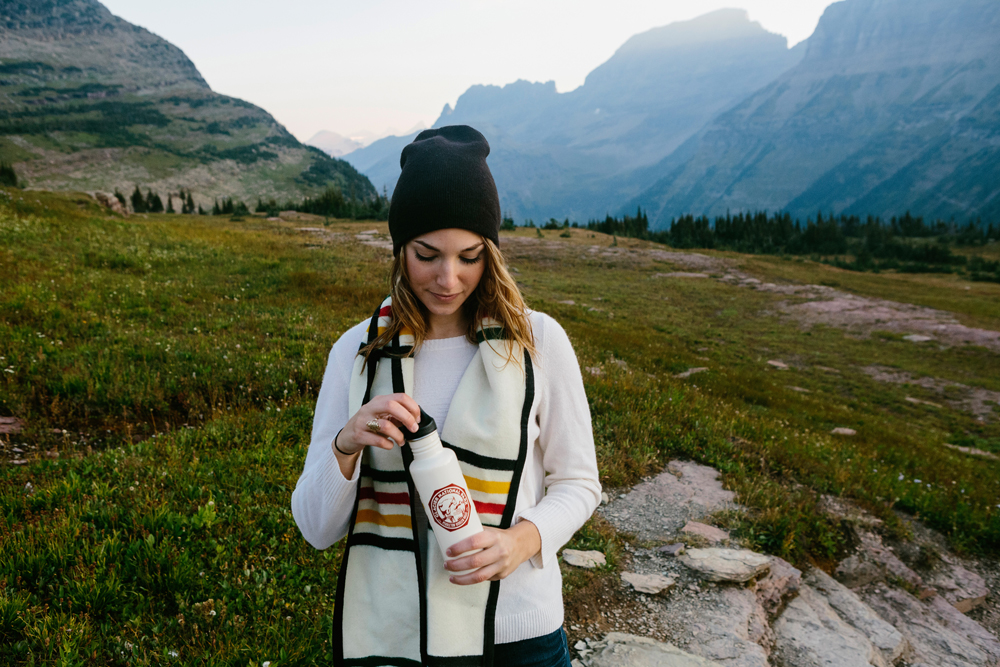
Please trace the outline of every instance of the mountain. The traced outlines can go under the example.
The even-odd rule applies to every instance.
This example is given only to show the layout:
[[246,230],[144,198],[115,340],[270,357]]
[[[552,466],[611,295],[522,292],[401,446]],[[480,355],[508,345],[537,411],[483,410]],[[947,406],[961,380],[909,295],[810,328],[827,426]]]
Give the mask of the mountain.
[[[502,87],[473,85],[458,100],[453,110],[448,104],[434,125],[469,124],[483,132],[491,144],[490,167],[499,186],[503,210],[516,218],[570,217],[581,220],[606,215],[656,181],[659,174],[647,171],[681,145],[712,118],[797,63],[804,49],[788,49],[785,37],[767,32],[742,10],[726,9],[633,36],[606,62],[590,73],[581,87],[566,93],[557,93],[554,82],[532,83],[521,80]],[[385,184],[391,191],[399,175],[399,150],[416,135],[387,138],[345,156],[379,188]]]
[[283,199],[317,193],[331,183],[360,197],[376,194],[370,182],[348,164],[302,144],[264,110],[242,100],[214,93],[182,50],[150,32],[115,16],[96,0],[17,0],[0,2],[0,161],[11,163],[26,186],[56,190],[111,191],[117,188],[126,194],[136,185],[162,193],[191,189],[196,202],[209,206],[215,197],[230,196],[250,201],[259,196]]
[[332,157],[340,157],[355,150],[362,147],[362,144],[352,139],[333,132],[324,130],[317,133],[304,143],[308,145],[318,148]]
[[728,210],[783,209],[802,218],[818,210],[887,216],[910,210],[922,216],[959,219],[1000,217],[1000,4],[992,0],[847,0],[829,5],[810,39],[803,61],[717,117],[655,167],[662,178],[623,208],[647,207],[652,227],[664,227],[678,213],[721,214]]

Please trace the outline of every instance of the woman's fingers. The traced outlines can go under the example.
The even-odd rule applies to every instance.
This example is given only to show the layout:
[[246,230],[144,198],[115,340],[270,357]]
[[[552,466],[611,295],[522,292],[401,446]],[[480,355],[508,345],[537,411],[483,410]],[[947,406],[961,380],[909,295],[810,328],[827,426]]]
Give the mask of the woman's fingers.
[[[419,408],[412,398],[404,394],[395,394],[388,397],[382,412],[387,413],[393,417],[411,432],[415,432],[418,426],[420,417]],[[405,400],[412,404],[416,409],[416,413],[406,404]]]
[[[453,545],[447,550],[446,557],[455,557],[472,550],[487,548],[495,544],[502,531],[492,527],[486,526],[483,531],[458,542]],[[466,568],[455,568],[458,569],[468,569]]]
[[455,584],[462,585],[470,585],[480,583],[497,578],[501,578],[500,575],[503,567],[498,563],[492,563],[471,572],[461,575],[455,575],[450,577],[450,581]]

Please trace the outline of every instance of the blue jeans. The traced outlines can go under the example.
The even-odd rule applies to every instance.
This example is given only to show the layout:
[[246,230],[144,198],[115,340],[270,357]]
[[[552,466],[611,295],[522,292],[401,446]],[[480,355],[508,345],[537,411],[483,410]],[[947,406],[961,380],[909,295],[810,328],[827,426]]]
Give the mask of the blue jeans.
[[570,657],[568,649],[568,642],[565,631],[561,628],[547,635],[526,640],[503,644],[496,644],[494,651],[494,667],[570,667]]

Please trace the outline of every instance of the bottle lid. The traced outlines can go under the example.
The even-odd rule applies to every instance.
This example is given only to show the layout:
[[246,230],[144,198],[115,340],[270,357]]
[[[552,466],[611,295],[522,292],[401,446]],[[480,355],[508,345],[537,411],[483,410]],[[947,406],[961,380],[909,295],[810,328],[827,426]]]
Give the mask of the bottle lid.
[[407,440],[415,440],[426,436],[436,431],[437,427],[434,419],[430,416],[421,408],[420,412],[421,416],[417,431],[407,435]]

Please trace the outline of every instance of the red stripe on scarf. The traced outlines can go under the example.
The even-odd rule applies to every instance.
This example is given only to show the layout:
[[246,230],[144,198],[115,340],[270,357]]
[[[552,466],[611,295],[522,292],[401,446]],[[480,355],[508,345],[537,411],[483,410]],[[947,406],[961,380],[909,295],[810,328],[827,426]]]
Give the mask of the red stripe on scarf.
[[494,514],[501,515],[504,513],[505,505],[497,503],[487,503],[478,501],[474,501],[478,514]]
[[375,492],[374,488],[365,486],[360,489],[360,499],[365,500],[374,500],[380,504],[389,504],[410,505],[409,494],[405,492],[395,493],[391,493]]

